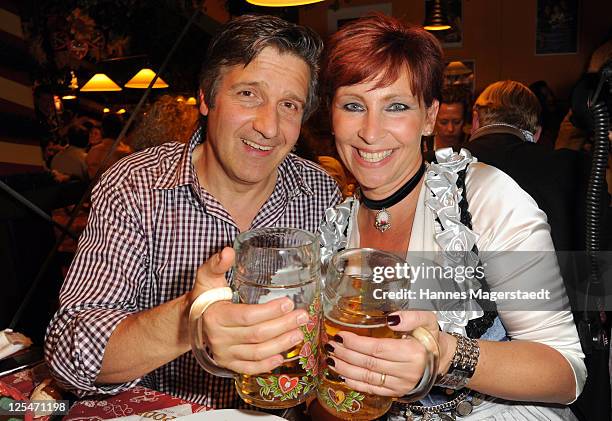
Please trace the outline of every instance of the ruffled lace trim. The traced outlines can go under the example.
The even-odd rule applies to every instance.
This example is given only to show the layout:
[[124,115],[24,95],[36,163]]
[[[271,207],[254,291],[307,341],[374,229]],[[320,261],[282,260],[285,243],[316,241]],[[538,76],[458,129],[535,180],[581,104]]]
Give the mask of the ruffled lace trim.
[[[436,257],[436,263],[444,267],[456,267],[460,266],[476,268],[479,263],[478,257],[472,250],[479,236],[461,222],[461,214],[459,206],[463,194],[462,189],[457,187],[458,173],[466,169],[469,164],[477,161],[466,148],[457,153],[451,148],[444,148],[436,151],[437,163],[432,163],[427,170],[424,183],[432,194],[424,203],[433,212],[438,222],[434,239],[442,251]],[[479,305],[474,301],[469,302],[469,310],[465,299],[452,302],[443,301],[445,308],[436,312],[441,329],[447,332],[456,332],[466,336],[466,327],[469,320],[482,317],[484,313]],[[455,281],[456,290],[464,291],[469,298],[469,290],[478,290],[481,286],[480,282],[474,278],[467,278],[463,281]]]
[[352,226],[350,219],[353,207],[357,202],[355,198],[349,197],[343,202],[325,211],[324,219],[319,227],[319,231],[321,242],[321,259],[323,268],[326,268],[333,255],[337,252],[346,248],[348,241],[348,235]]

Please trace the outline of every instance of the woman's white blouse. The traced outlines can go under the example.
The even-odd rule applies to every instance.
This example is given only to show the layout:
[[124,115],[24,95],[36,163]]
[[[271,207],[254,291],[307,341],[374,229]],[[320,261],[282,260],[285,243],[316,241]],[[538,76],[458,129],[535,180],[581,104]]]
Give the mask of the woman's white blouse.
[[[466,179],[466,191],[474,232],[479,236],[476,244],[484,267],[486,279],[491,291],[518,290],[523,285],[529,285],[528,290],[535,290],[533,283],[538,282],[538,287],[550,291],[552,299],[562,311],[499,311],[499,316],[511,340],[524,340],[543,343],[555,349],[562,354],[571,366],[575,377],[576,397],[580,394],[586,380],[586,370],[584,358],[563,282],[555,255],[546,214],[538,208],[536,202],[507,175],[494,167],[479,163],[472,163],[468,168]],[[423,184],[421,188],[411,235],[408,253],[423,251],[440,251],[433,237],[436,230],[435,214],[424,204],[430,192]],[[360,206],[353,206],[348,235],[348,247],[360,247],[357,212]],[[524,255],[534,255],[533,259],[508,258],[507,252],[539,252]],[[540,253],[548,250],[552,253]]]

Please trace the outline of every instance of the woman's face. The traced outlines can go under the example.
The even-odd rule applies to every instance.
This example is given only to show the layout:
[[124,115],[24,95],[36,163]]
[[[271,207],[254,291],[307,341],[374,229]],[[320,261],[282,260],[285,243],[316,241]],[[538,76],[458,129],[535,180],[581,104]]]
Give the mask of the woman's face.
[[431,134],[438,108],[436,99],[428,109],[411,91],[409,73],[405,69],[396,81],[387,87],[375,88],[378,78],[370,82],[341,87],[336,91],[332,105],[332,124],[339,155],[347,167],[356,178],[365,194],[372,199],[382,199],[393,193],[409,179],[418,169],[421,163],[421,136]]

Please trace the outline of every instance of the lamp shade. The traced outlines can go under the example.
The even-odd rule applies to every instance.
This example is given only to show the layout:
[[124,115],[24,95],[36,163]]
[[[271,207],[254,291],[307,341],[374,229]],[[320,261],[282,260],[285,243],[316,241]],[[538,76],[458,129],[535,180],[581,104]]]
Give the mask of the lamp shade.
[[117,91],[121,91],[123,89],[103,73],[97,73],[84,85],[80,89],[80,91],[87,92]]
[[451,61],[446,67],[444,73],[448,75],[456,76],[465,75],[473,72],[472,71],[472,70],[467,67],[463,62],[459,61]]
[[[127,88],[147,89],[151,81],[155,76],[155,72],[148,68],[143,68],[127,82],[124,86]],[[166,88],[170,86],[160,77],[158,77],[155,82],[152,88]]]
[[323,1],[324,0],[263,0],[247,0],[248,3],[258,6],[277,7],[299,6],[302,5],[311,4]]
[[446,16],[443,12],[442,7],[440,0],[434,0],[433,5],[427,14],[425,22],[423,26],[425,30],[432,31],[447,30],[451,28],[449,24]]

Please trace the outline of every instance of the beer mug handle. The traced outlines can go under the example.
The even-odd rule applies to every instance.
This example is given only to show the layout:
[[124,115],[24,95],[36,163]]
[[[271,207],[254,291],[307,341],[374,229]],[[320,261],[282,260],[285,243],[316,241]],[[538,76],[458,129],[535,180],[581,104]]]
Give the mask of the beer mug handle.
[[427,355],[428,361],[422,378],[415,388],[409,393],[397,399],[399,402],[406,403],[411,403],[419,400],[427,395],[435,383],[437,376],[439,360],[439,347],[437,342],[429,331],[422,327],[418,327],[409,333],[409,334],[420,342],[428,351]]
[[218,301],[227,300],[232,301],[233,291],[228,287],[216,288],[207,291],[198,296],[191,306],[189,316],[189,329],[192,352],[197,361],[204,370],[213,375],[220,377],[231,378],[237,374],[232,371],[218,366],[208,353],[204,344],[202,325],[203,314],[210,305]]

